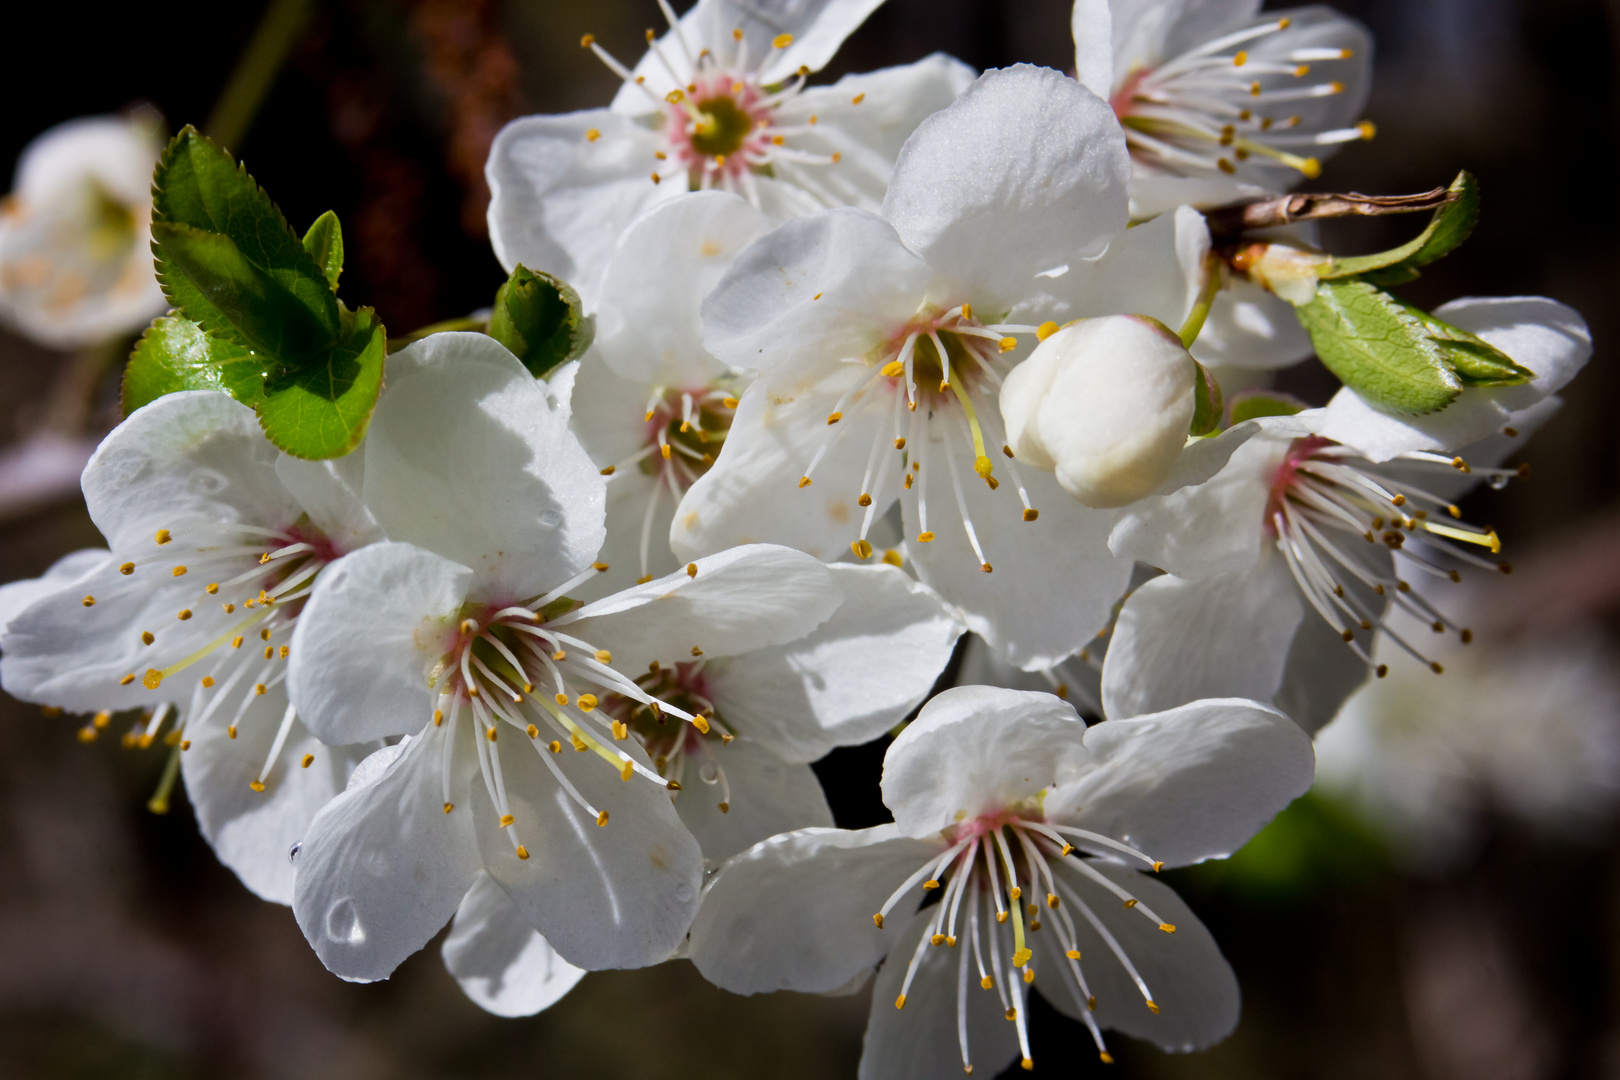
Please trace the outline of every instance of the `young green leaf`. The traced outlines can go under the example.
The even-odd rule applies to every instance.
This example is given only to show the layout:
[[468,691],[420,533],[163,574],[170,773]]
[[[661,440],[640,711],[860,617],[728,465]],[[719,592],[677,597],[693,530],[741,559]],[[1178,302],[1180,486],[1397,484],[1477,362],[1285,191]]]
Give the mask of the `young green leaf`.
[[529,270],[520,263],[497,292],[487,332],[519,358],[536,377],[543,378],[560,365],[584,352],[594,336],[594,321],[584,314],[578,294],[566,283],[550,275]]
[[326,276],[266,194],[227,154],[188,125],[169,143],[154,173],[153,237],[158,276],[171,303],[206,330],[267,355],[284,366],[315,362],[336,340],[342,328],[336,300]]
[[315,459],[337,457],[354,449],[362,439],[380,391],[386,350],[386,331],[371,309],[363,307],[349,316],[350,328],[323,364],[272,371],[264,382],[264,398],[256,407],[265,433],[275,445],[293,456]]
[[1479,209],[1478,185],[1470,173],[1460,172],[1448,189],[1449,200],[1437,210],[1421,234],[1407,243],[1385,251],[1363,256],[1336,258],[1320,276],[1329,280],[1363,274],[1376,285],[1395,285],[1418,277],[1417,268],[1434,262],[1459,246],[1469,235],[1477,222]]
[[1223,411],[1223,401],[1221,389],[1213,375],[1205,366],[1194,361],[1196,369],[1195,394],[1195,413],[1190,426],[1190,434],[1196,436],[1212,434],[1219,429]]
[[1422,323],[1431,340],[1438,345],[1446,362],[1450,364],[1464,385],[1472,387],[1493,387],[1522,385],[1535,377],[1535,373],[1519,365],[1504,353],[1477,336],[1410,305],[1404,305],[1412,315]]
[[344,250],[341,228],[338,218],[333,211],[326,211],[316,219],[301,241],[304,248],[324,273],[332,291],[336,292],[343,266]]
[[1429,334],[1424,323],[1408,307],[1367,282],[1351,279],[1320,281],[1314,299],[1294,309],[1323,363],[1344,383],[1376,407],[1394,413],[1422,415],[1441,410],[1459,395],[1464,383],[1446,362],[1441,348]]
[[265,363],[240,345],[208,334],[197,324],[176,315],[157,318],[137,343],[123,375],[121,401],[124,415],[166,394],[187,390],[207,389],[227,392],[243,403],[252,405],[261,395]]

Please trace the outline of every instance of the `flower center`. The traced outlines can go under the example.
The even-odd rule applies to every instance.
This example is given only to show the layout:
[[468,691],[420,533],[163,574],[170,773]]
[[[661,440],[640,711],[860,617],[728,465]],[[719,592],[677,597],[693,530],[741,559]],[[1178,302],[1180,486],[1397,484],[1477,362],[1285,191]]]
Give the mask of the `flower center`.
[[613,695],[604,702],[603,709],[624,723],[651,756],[658,771],[678,792],[685,789],[688,765],[693,766],[701,783],[718,789],[718,807],[724,814],[730,810],[730,790],[725,771],[716,755],[716,744],[729,745],[735,737],[718,717],[703,674],[707,661],[700,659],[667,667],[653,661],[648,671],[634,679],[648,697],[686,711],[707,721],[704,731],[692,725],[670,723],[664,710],[622,695]]
[[[1464,644],[1472,642],[1472,631],[1457,625],[1378,561],[1364,557],[1365,545],[1383,544],[1423,572],[1459,582],[1460,573],[1451,560],[1508,574],[1512,565],[1476,554],[1471,548],[1485,548],[1494,557],[1502,547],[1496,532],[1463,522],[1457,505],[1405,479],[1388,475],[1340,444],[1315,436],[1292,441],[1274,474],[1266,509],[1266,526],[1304,597],[1362,659],[1371,664],[1370,652],[1356,634],[1381,629],[1393,642],[1440,674],[1444,669],[1389,625],[1377,602],[1366,597],[1392,598],[1396,608],[1427,622],[1436,634],[1455,630]],[[1483,474],[1492,487],[1501,488],[1511,479],[1528,475],[1528,469],[1474,469],[1459,457],[1417,451],[1396,457],[1405,472],[1462,472]],[[1383,678],[1388,668],[1380,663],[1375,673]],[[1438,520],[1442,514],[1456,522]],[[1407,547],[1407,539],[1421,540]]]
[[1349,49],[1314,47],[1280,48],[1261,58],[1251,58],[1245,47],[1288,31],[1292,20],[1283,16],[1218,37],[1153,68],[1134,71],[1114,93],[1111,104],[1125,129],[1128,147],[1136,158],[1176,171],[1217,169],[1228,174],[1237,172],[1235,163],[1248,161],[1295,170],[1309,179],[1320,175],[1320,160],[1296,151],[1374,137],[1375,127],[1367,120],[1343,129],[1313,132],[1301,130],[1302,117],[1286,112],[1293,103],[1341,94],[1345,88],[1341,81],[1307,82],[1315,63],[1349,60]]
[[[673,139],[685,136],[690,147],[698,155],[720,156],[733,155],[743,147],[745,139],[756,124],[754,117],[728,93],[703,99],[695,104],[696,117],[671,109],[669,131]],[[745,92],[752,89],[744,85]]]
[[928,947],[958,948],[958,928],[962,928],[970,946],[958,953],[958,1038],[964,1070],[973,1072],[966,1019],[970,952],[981,990],[997,990],[1007,1020],[1016,1024],[1025,1069],[1033,1067],[1028,1034],[1024,987],[1035,980],[1034,954],[1026,936],[1049,929],[1063,958],[1056,976],[1075,997],[1103,1061],[1112,1061],[1092,1013],[1097,1008],[1083,969],[1075,915],[1098,936],[1137,986],[1149,1010],[1159,1012],[1148,986],[1117,939],[1058,868],[1102,888],[1170,934],[1176,930],[1079,854],[1080,849],[1139,860],[1156,872],[1163,865],[1129,845],[1086,829],[1045,822],[1038,808],[1020,804],[1001,813],[968,819],[943,834],[948,849],[923,864],[894,892],[872,920],[882,930],[888,913],[919,884],[928,896],[917,916],[930,921],[910,960],[895,1008],[902,1008]]

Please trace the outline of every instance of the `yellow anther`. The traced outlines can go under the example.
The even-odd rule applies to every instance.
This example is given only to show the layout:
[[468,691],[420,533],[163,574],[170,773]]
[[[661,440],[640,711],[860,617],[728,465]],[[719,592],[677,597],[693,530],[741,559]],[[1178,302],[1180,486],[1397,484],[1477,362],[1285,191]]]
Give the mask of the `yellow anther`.
[[120,573],[126,576],[133,574],[136,565],[132,562],[126,562],[120,566]]
[[110,711],[101,711],[96,713],[91,722],[92,726],[97,729],[102,729],[108,726],[112,717]]
[[628,730],[626,725],[617,719],[612,722],[612,732],[613,738],[617,741],[622,741],[628,737]]
[[744,36],[744,31],[740,28],[735,28],[732,32],[732,34],[734,41],[741,42]]
[[[595,652],[595,658],[599,663],[607,664],[612,662],[612,655],[610,651],[605,649],[600,649]],[[606,569],[605,564],[602,569]]]
[[616,466],[611,465],[600,470],[600,475],[606,476],[610,476],[614,474],[616,470]]
[[126,686],[133,682],[135,678],[135,674],[131,673],[122,677],[119,682],[121,686]]
[[529,854],[527,850],[524,846],[520,845],[516,848],[516,855],[521,860],[526,860],[529,858]]
[[842,412],[832,412],[827,419],[828,426],[838,423],[842,418]]
[[812,481],[810,477],[804,475],[799,482],[798,487],[802,489],[811,485]]
[[1007,1021],[1011,1022],[1016,1020],[1017,1014],[1017,1009],[1014,1007],[1009,1007],[1004,1014]]
[[599,813],[597,817],[597,822],[598,826],[605,826],[608,822],[609,817],[608,812],[604,810]]
[[1376,126],[1371,120],[1364,120],[1359,122],[1355,125],[1360,135],[1363,140],[1370,140],[1374,138],[1377,132]]
[[595,41],[594,35],[587,33],[582,36],[580,40],[581,47],[585,48],[589,48]]
[[722,399],[723,406],[728,409],[736,409],[739,404],[739,398],[728,396]]
[[227,727],[227,732],[228,738],[234,740],[237,735],[237,729],[235,725],[231,725]]
[[1321,173],[1321,164],[1315,157],[1306,159],[1300,170],[1303,176],[1308,179],[1315,179],[1319,177]]
[[857,558],[864,560],[870,557],[874,551],[869,541],[863,539],[859,539],[851,543],[851,549]]
[[510,814],[505,814],[500,817],[499,824],[502,828],[510,826],[515,823],[515,817]]
[[560,649],[552,654],[552,660],[560,662],[566,660],[566,652]]
[[899,551],[895,549],[887,549],[884,553],[881,560],[884,564],[899,567],[903,566],[903,559]]
[[1048,893],[1046,900],[1048,907],[1052,909],[1055,909],[1059,907],[1060,903],[1059,897],[1054,893]]
[[264,652],[264,659],[270,659],[273,657],[275,651],[273,646],[266,646]]
[[561,706],[566,706],[569,702],[567,695],[563,693],[559,693],[555,695],[555,702]]
[[935,879],[929,879],[923,883],[922,887],[926,890],[933,890],[941,887],[941,883]]
[[189,740],[183,739],[180,743],[180,747],[182,751],[188,751],[192,742]]
[[94,741],[97,736],[97,732],[94,727],[86,726],[78,730],[76,738],[82,743],[88,743]]
[[1106,1051],[1100,1051],[1099,1056],[1100,1060],[1105,1064],[1114,1064],[1114,1058]]
[[600,130],[595,128],[589,128],[586,133],[586,137],[587,141],[592,142],[596,141],[600,138],[601,134]]
[[873,921],[876,928],[883,929],[884,923],[884,917],[881,913],[873,914]]
[[697,646],[693,646],[690,651],[693,657],[699,657],[703,655],[703,650]]
[[1247,51],[1240,51],[1234,55],[1233,60],[1234,66],[1242,66],[1247,62],[1248,56]]
[[894,441],[894,448],[897,450],[903,450],[906,445],[906,439],[903,437],[897,437]]
[[863,493],[857,498],[857,505],[863,508],[868,507],[872,504],[872,499],[869,493]]
[[598,703],[598,699],[593,694],[580,694],[576,700],[575,705],[582,711],[589,712],[595,709]]
[[531,723],[526,727],[526,733],[531,740],[537,738],[539,734],[539,729],[535,724]]
[[882,370],[882,374],[887,377],[898,377],[904,374],[905,368],[903,363],[898,360],[894,360],[886,364]]
[[143,631],[140,636],[142,643],[149,646],[154,643],[155,637],[150,631]]
[[1134,908],[1139,902],[1135,897],[1124,901],[1123,905],[1126,910]]
[[249,786],[253,791],[262,793],[265,789],[265,786],[262,781],[256,780],[251,781]]
[[707,734],[710,730],[710,726],[706,718],[703,715],[699,714],[694,716],[691,722],[698,731],[703,734]]
[[181,621],[187,621],[192,617],[192,613],[190,609],[183,609],[177,613],[177,618]]
[[610,564],[602,562],[594,562],[591,567],[598,572],[607,572],[610,568]]
[[718,809],[724,814],[729,813],[729,802],[723,801],[718,804]]
[[254,691],[256,696],[263,696],[267,691],[267,685],[263,683],[255,684]]
[[1010,898],[1015,901],[1021,899],[1022,893],[1021,888],[1015,885],[1009,891]]
[[981,988],[988,991],[994,987],[994,981],[992,977],[988,975],[986,975],[981,978],[980,983]]
[[[1023,977],[1026,984],[1033,982],[1035,976],[1033,968],[1025,968],[1024,975]],[[1031,1068],[1033,1065],[1026,1065],[1025,1068]]]
[[155,542],[159,545],[164,545],[170,542],[172,538],[170,531],[166,529],[159,529],[154,536]]
[[557,740],[553,740],[548,745],[548,749],[553,753],[560,753],[561,749],[561,742]]
[[686,568],[686,572],[689,578],[695,578],[698,573],[698,567],[696,563],[689,563]]
[[261,565],[267,564],[271,559],[271,554],[267,552],[260,555],[259,564]]
[[946,939],[945,935],[941,933],[936,933],[930,937],[930,944],[935,947],[943,945]]
[[670,104],[678,104],[684,99],[685,95],[681,89],[677,88],[669,92],[665,97],[665,101]]
[[794,36],[789,33],[784,33],[775,37],[772,42],[773,49],[785,49],[791,45],[794,40]]
[[154,668],[149,668],[142,677],[142,685],[149,690],[156,690],[161,684],[163,677],[162,673]]
[[1087,1006],[1089,1011],[1096,1011],[1097,1005],[1095,995],[1087,997]]
[[1074,949],[1070,950],[1066,951],[1065,956],[1072,960],[1078,961],[1082,959],[1081,951]]
[[1012,955],[1012,962],[1014,967],[1023,967],[1029,961],[1032,956],[1032,951],[1026,947],[1018,950]]
[[314,762],[314,755],[311,753],[306,753],[301,760],[301,768],[307,768]]
[[903,1009],[907,999],[906,994],[901,994],[896,997],[895,1006],[898,1009]]
[[667,781],[665,786],[669,790],[678,792],[678,791],[682,790],[681,785],[676,781],[671,780]]
[[721,737],[723,745],[729,745],[734,740],[735,736],[728,733],[723,733]]
[[87,595],[82,598],[81,602],[84,607],[92,607],[96,603],[95,598],[91,595]]
[[935,538],[935,534],[931,531],[930,531],[920,533],[917,537],[917,541],[921,543],[927,543],[932,542]]
[[443,805],[443,813],[448,814],[454,810],[454,804],[450,802],[445,802]]
[[1057,323],[1052,321],[1048,321],[1041,324],[1036,331],[1037,338],[1040,342],[1045,340],[1057,331],[1059,327]]
[[1156,1003],[1151,1000],[1146,1000],[1145,1003],[1150,1011],[1155,1014],[1160,1014],[1160,1008]]
[[1007,922],[1009,916],[1006,911],[996,912],[996,921],[1003,924]]
[[235,609],[234,603],[226,603],[222,605],[225,614],[233,613]]
[[651,181],[655,184],[661,183],[661,177],[656,171],[651,173]]

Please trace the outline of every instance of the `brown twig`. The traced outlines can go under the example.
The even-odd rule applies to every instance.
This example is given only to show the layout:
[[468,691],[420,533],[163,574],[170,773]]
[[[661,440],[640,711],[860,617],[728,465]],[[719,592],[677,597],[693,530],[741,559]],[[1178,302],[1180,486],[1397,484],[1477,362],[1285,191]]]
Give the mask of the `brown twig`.
[[1306,220],[1354,216],[1377,216],[1432,211],[1442,207],[1454,197],[1447,188],[1441,187],[1420,194],[1387,196],[1370,196],[1357,193],[1302,193],[1216,208],[1204,213],[1211,236],[1218,240],[1237,237],[1250,230],[1279,226]]

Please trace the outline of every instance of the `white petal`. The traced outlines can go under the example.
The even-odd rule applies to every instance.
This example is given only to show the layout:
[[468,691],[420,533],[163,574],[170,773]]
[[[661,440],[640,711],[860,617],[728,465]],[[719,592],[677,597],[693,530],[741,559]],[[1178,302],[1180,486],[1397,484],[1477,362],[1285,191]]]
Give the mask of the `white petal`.
[[741,250],[769,229],[771,222],[739,196],[717,191],[692,192],[656,206],[632,224],[619,241],[603,275],[599,302],[596,347],[609,367],[623,377],[659,387],[701,389],[726,369],[704,350],[698,308]]
[[1116,84],[1138,67],[1155,67],[1182,52],[1213,39],[1254,15],[1260,6],[1259,0],[1204,0],[1194,3],[1166,3],[1161,0],[1109,0],[1114,48]]
[[[1290,54],[1299,49],[1348,49],[1350,57],[1328,63],[1312,63],[1308,78],[1313,82],[1332,80],[1343,88],[1337,93],[1290,103],[1288,109],[1300,118],[1294,128],[1302,133],[1341,129],[1352,125],[1361,118],[1371,87],[1374,40],[1363,25],[1329,7],[1315,5],[1287,10],[1291,24],[1284,30],[1255,41],[1247,47],[1251,63],[1290,65]],[[1284,75],[1278,84],[1263,79],[1264,88],[1286,88],[1297,83],[1293,75]],[[1318,158],[1326,158],[1344,144],[1315,147],[1309,153]],[[1262,18],[1272,18],[1272,13],[1266,12]]]
[[647,966],[669,958],[681,941],[696,911],[703,859],[696,841],[680,822],[666,790],[634,775],[629,782],[594,754],[565,750],[555,759],[579,792],[610,819],[602,826],[570,797],[536,755],[550,750],[518,737],[502,744],[501,766],[516,837],[531,857],[520,859],[507,832],[498,827],[499,816],[483,783],[473,783],[472,811],[484,866],[530,923],[562,957],[588,970]]
[[[88,548],[73,552],[56,560],[41,577],[14,581],[0,587],[0,636],[4,635],[6,628],[15,617],[36,601],[63,589],[69,588],[102,567],[112,556],[106,549]],[[74,589],[75,598],[80,598],[80,590]]]
[[1272,708],[1244,699],[1210,699],[1143,716],[1105,721],[1086,730],[1084,742],[1089,758],[1074,777],[1048,796],[1045,805],[1049,820],[1070,820],[1085,828],[1123,841],[1171,867],[1232,854],[1311,784],[1315,767],[1310,739],[1299,726]]
[[[968,626],[1013,664],[1029,671],[1052,666],[1078,651],[1104,627],[1129,578],[1131,564],[1107,551],[1107,539],[1117,512],[1084,507],[1061,489],[1053,477],[1025,467],[1020,474],[1040,518],[1027,523],[1009,475],[1003,474],[1001,487],[994,492],[968,471],[963,477],[965,502],[992,571],[985,574],[966,537],[940,457],[944,448],[929,448],[935,478],[928,482],[929,525],[936,539],[908,547],[919,576],[964,613]],[[916,504],[922,483],[902,495],[907,533],[912,538],[921,533]]]
[[324,570],[296,624],[290,644],[288,691],[304,722],[320,738],[335,745],[367,741],[421,730],[432,708],[429,673],[456,633],[456,619],[473,574],[466,568],[411,545],[383,541],[344,557]]
[[997,813],[1034,796],[1087,758],[1082,738],[1086,728],[1071,705],[1051,695],[981,686],[952,687],[933,698],[891,745],[885,756],[882,784],[884,802],[894,814],[897,827],[907,836],[926,837],[968,818]]
[[1075,0],[1071,15],[1071,32],[1075,47],[1075,67],[1077,80],[1096,96],[1106,101],[1112,98],[1114,75],[1112,24],[1107,0]]
[[[301,930],[328,969],[349,981],[373,981],[388,977],[400,962],[426,944],[450,918],[480,869],[471,808],[442,812],[441,740],[448,731],[431,727],[411,741],[373,782],[348,788],[316,816],[304,838],[295,866],[294,912]],[[453,765],[452,801],[459,799],[476,764],[469,753],[461,752]]]
[[923,122],[901,152],[883,209],[906,245],[927,259],[954,299],[969,299],[988,310],[1006,310],[1026,294],[1036,273],[1100,253],[1126,223],[1126,180],[1130,172],[1123,134],[1110,107],[1075,81],[1048,69],[1022,65],[982,75],[955,103]]
[[[1286,658],[1305,613],[1303,600],[1279,553],[1268,549],[1250,568],[1190,581],[1167,574],[1144,584],[1129,597],[1121,611],[1104,664],[1102,688],[1105,715],[1119,719],[1171,708],[1202,698],[1239,697],[1271,702],[1282,682]],[[1313,610],[1308,617],[1322,622]]]
[[1478,335],[1537,376],[1524,386],[1466,390],[1446,408],[1428,416],[1397,416],[1376,410],[1348,388],[1341,389],[1328,403],[1321,434],[1352,446],[1376,463],[1413,450],[1435,449],[1450,452],[1489,436],[1507,423],[1510,412],[1527,408],[1562,388],[1586,362],[1591,352],[1590,332],[1578,313],[1560,303],[1536,297],[1464,298],[1435,309],[1434,315]]
[[[971,947],[965,935],[956,948],[926,946],[902,1010],[895,1005],[917,945],[932,923],[928,917],[920,915],[898,930],[893,949],[875,981],[858,1076],[862,1080],[929,1080],[962,1074],[963,1068],[957,1019],[959,964]],[[970,1062],[979,1074],[993,1076],[1019,1055],[1017,1028],[1006,1020],[998,993],[981,989],[975,964],[969,955],[967,984],[967,1034]]]
[[1160,494],[1146,498],[1124,509],[1108,543],[1117,556],[1140,561],[1189,578],[1246,570],[1255,564],[1265,543],[1266,507],[1276,470],[1286,455],[1292,437],[1281,426],[1274,432],[1257,423],[1239,424],[1215,438],[1192,440]]
[[275,461],[275,472],[281,483],[309,516],[311,523],[324,535],[334,555],[341,555],[382,538],[381,530],[361,499],[363,454],[352,453],[342,458],[318,461],[302,459],[283,454]]
[[[604,108],[563,115],[525,117],[508,124],[495,138],[484,170],[491,192],[488,220],[491,243],[503,267],[510,271],[519,264],[563,278],[577,289],[588,308],[595,308],[599,278],[618,239],[631,222],[647,209],[686,190],[684,183],[653,183],[650,176],[659,135]],[[586,136],[593,129],[601,134],[594,141]]]
[[364,500],[390,539],[415,543],[474,570],[473,598],[506,603],[542,594],[588,567],[603,540],[604,480],[550,404],[546,390],[505,348],[481,333],[439,333],[423,339],[388,358],[388,389],[378,403],[365,444]]
[[[328,747],[316,740],[296,718],[261,792],[252,791],[278,733],[287,703],[285,692],[279,687],[255,698],[237,723],[234,739],[227,730],[226,719],[216,715],[200,726],[188,726],[184,734],[190,745],[181,755],[182,774],[200,829],[221,862],[234,871],[248,888],[266,900],[290,905],[294,894],[294,864],[289,851],[306,836],[314,816],[344,789],[350,773],[366,754],[359,747]],[[306,754],[314,758],[306,768],[301,764]]]
[[[1141,992],[1114,954],[1079,911],[1069,910],[1077,931],[1081,970],[1098,1005],[1092,1016],[1101,1027],[1143,1039],[1169,1052],[1202,1049],[1227,1036],[1237,1024],[1240,1008],[1239,988],[1234,974],[1208,930],[1172,889],[1147,875],[1106,862],[1094,861],[1092,865],[1177,929],[1166,934],[1137,910],[1124,910],[1115,895],[1073,871],[1062,874],[1112,934],[1148,986],[1160,1011],[1156,1014],[1147,1008]],[[1032,935],[1036,956],[1036,986],[1051,1005],[1071,1018],[1079,1019],[1084,1006],[1056,947],[1057,936],[1045,931]]]
[[[1339,633],[1313,611],[1306,611],[1289,650],[1281,684],[1272,699],[1277,707],[1309,733],[1316,733],[1333,719],[1341,706],[1369,677],[1369,666],[1342,639]],[[1370,590],[1357,589],[1369,610],[1380,610],[1384,603],[1370,596]]]
[[[743,393],[724,447],[714,466],[685,493],[671,528],[670,542],[677,555],[689,558],[740,544],[764,542],[788,544],[827,561],[841,557],[859,534],[861,484],[874,439],[885,445],[878,451],[891,453],[893,389],[881,377],[872,388],[859,389],[873,374],[862,363],[816,368],[819,378],[786,385],[761,379]],[[879,510],[892,505],[900,487],[898,466],[890,465],[881,485],[868,492]],[[827,447],[809,486],[801,481],[820,448]],[[827,418],[850,391],[840,423],[828,425]]]
[[[813,72],[821,70],[832,58],[845,39],[858,28],[884,0],[812,0],[808,3],[791,0],[774,0],[764,3],[730,3],[725,6],[742,15],[749,15],[776,33],[786,32],[794,34],[794,41],[760,71],[760,82],[764,85],[787,80],[801,67],[807,67]],[[747,33],[750,22],[733,22],[742,25]]]
[[893,567],[838,565],[829,568],[843,601],[830,618],[807,636],[781,646],[758,649],[706,666],[704,681],[723,721],[791,761],[810,762],[838,746],[863,744],[891,729],[926,697],[951,656],[963,626],[933,591]]
[[623,671],[644,672],[654,659],[666,664],[689,662],[695,655],[722,657],[795,640],[825,621],[838,606],[840,596],[827,568],[802,552],[774,545],[748,545],[697,560],[695,576],[686,569],[600,600],[549,624],[612,652],[614,665]]
[[169,528],[179,542],[185,542],[184,526],[191,522],[247,522],[277,528],[291,527],[303,511],[276,477],[275,464],[280,455],[261,432],[252,410],[215,391],[189,391],[164,396],[138,410],[107,436],[86,467],[81,484],[92,519],[116,552],[150,544],[157,529]]
[[1196,359],[1207,365],[1271,370],[1293,365],[1311,356],[1315,350],[1288,302],[1246,280],[1232,280],[1217,294],[1205,323],[1191,350]]
[[1266,188],[1244,183],[1225,175],[1182,177],[1171,174],[1148,172],[1138,165],[1133,172],[1129,186],[1129,213],[1133,221],[1155,218],[1184,205],[1204,209],[1264,198],[1272,193]]
[[[702,780],[702,768],[695,755],[680,780],[684,788],[673,799],[681,820],[700,844],[705,860],[711,864],[727,859],[772,836],[802,828],[833,827],[833,818],[816,776],[808,765],[788,763],[748,735],[740,735],[727,745],[708,739],[710,750],[723,773],[726,788]],[[729,808],[726,812],[718,809],[724,795]]]
[[806,382],[822,379],[842,358],[861,357],[882,344],[915,314],[932,277],[928,265],[905,247],[889,223],[869,213],[851,209],[834,209],[781,225],[745,250],[703,304],[704,343],[717,358],[733,366],[781,375],[780,393],[799,394]]
[[1052,305],[1042,314],[1060,323],[1083,317],[1125,314],[1148,315],[1175,331],[1183,324],[1201,292],[1210,240],[1202,215],[1183,205],[1148,222],[1134,226],[1113,239],[1105,253],[1095,260],[1073,260],[1067,272],[1057,277],[1040,279],[1039,286],[1049,295]]
[[[707,888],[691,933],[691,959],[707,980],[733,993],[752,994],[786,989],[823,993],[839,989],[880,961],[895,940],[895,929],[879,930],[872,920],[893,891],[928,860],[944,853],[942,842],[902,837],[891,824],[863,830],[808,829],[766,840],[727,862]],[[918,887],[890,914],[896,926],[915,910],[923,890]]]
[[446,967],[470,999],[487,1011],[502,1017],[530,1016],[539,1013],[563,997],[586,973],[561,958],[529,924],[497,883],[485,872],[480,872],[456,911],[451,931],[440,948]]

